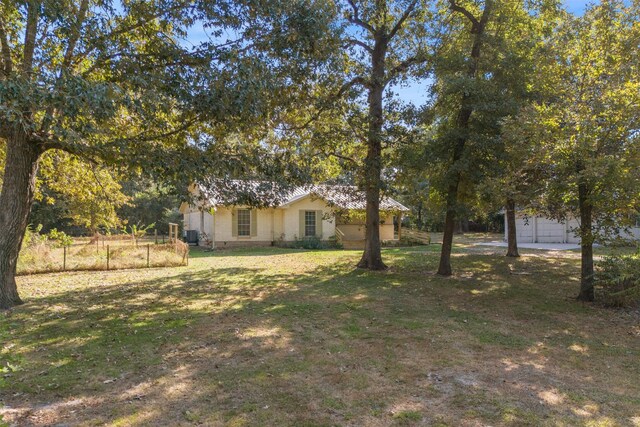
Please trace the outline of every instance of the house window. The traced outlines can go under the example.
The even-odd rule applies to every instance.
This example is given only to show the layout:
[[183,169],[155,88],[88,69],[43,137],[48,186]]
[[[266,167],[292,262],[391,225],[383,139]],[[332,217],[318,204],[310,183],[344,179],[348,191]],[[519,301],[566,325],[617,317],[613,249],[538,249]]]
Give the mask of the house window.
[[238,229],[238,236],[250,236],[251,232],[251,213],[249,209],[240,209],[237,211],[238,219],[237,223]]
[[305,211],[304,220],[304,226],[305,237],[316,236],[316,211]]

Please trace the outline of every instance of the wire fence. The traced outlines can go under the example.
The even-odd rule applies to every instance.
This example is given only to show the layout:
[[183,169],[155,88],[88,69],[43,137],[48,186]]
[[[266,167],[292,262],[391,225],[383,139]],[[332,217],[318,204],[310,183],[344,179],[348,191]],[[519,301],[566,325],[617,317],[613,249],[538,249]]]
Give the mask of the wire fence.
[[69,245],[58,245],[54,242],[42,242],[24,247],[18,260],[17,271],[18,275],[69,271],[108,270],[177,266],[189,265],[189,247],[181,241],[174,239],[170,241],[159,236],[136,238],[125,236],[106,236],[98,235],[91,238],[77,238]]

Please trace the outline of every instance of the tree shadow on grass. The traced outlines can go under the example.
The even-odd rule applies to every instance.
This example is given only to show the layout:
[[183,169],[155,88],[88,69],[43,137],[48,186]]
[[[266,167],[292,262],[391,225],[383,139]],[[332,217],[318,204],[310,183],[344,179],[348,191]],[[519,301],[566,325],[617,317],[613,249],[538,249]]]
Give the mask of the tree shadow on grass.
[[[417,266],[423,256],[396,250],[389,271],[380,273],[350,268],[350,258],[298,271],[282,271],[261,265],[185,270],[168,276],[143,280],[132,278],[117,284],[90,285],[91,275],[80,276],[88,285],[45,296],[4,316],[2,333],[13,370],[0,382],[0,399],[10,407],[4,413],[18,425],[84,424],[157,425],[226,424],[279,425],[364,424],[377,420],[387,425],[399,422],[402,411],[418,410],[424,420],[456,422],[474,419],[495,422],[515,407],[520,399],[538,400],[515,392],[516,387],[499,386],[488,377],[506,369],[505,359],[522,366],[536,358],[530,351],[547,334],[557,333],[557,348],[576,336],[557,332],[577,327],[562,316],[571,305],[562,298],[564,291],[541,285],[535,275],[510,275],[511,261],[494,260],[494,269],[486,268],[486,256],[465,256],[460,275],[451,279],[429,276]],[[542,392],[551,388],[560,374],[555,370],[550,377],[527,375]],[[532,315],[531,301],[545,296],[555,303],[546,306],[546,316]],[[552,284],[568,277],[561,267],[547,278]],[[531,270],[550,267],[548,259],[526,264]],[[532,408],[532,417],[541,417],[550,405]],[[498,400],[503,403],[497,411],[484,410]],[[515,269],[524,269],[525,262],[515,261]],[[485,364],[494,357],[492,370]],[[575,309],[575,316],[589,315]]]

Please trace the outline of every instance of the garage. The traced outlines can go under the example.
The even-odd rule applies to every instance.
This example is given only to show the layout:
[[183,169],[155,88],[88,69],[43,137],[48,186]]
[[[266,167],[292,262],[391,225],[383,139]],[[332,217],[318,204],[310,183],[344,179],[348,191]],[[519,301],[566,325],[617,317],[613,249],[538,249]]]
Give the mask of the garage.
[[[580,238],[575,235],[574,231],[579,226],[577,220],[573,219],[565,222],[562,222],[544,217],[536,216],[525,217],[519,215],[516,219],[517,238],[518,242],[525,243],[580,243]],[[508,231],[506,221],[505,224],[505,239],[506,241]]]

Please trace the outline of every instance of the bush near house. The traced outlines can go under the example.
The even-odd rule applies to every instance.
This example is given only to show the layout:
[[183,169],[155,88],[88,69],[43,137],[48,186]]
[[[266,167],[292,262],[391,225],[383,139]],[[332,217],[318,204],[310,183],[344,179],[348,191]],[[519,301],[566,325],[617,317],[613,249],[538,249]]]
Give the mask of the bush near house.
[[274,243],[275,246],[280,247],[286,248],[305,249],[313,250],[318,249],[341,249],[342,247],[341,243],[336,240],[334,235],[328,241],[324,241],[319,238],[314,236],[309,236],[311,237],[297,238],[293,241],[278,241]]

